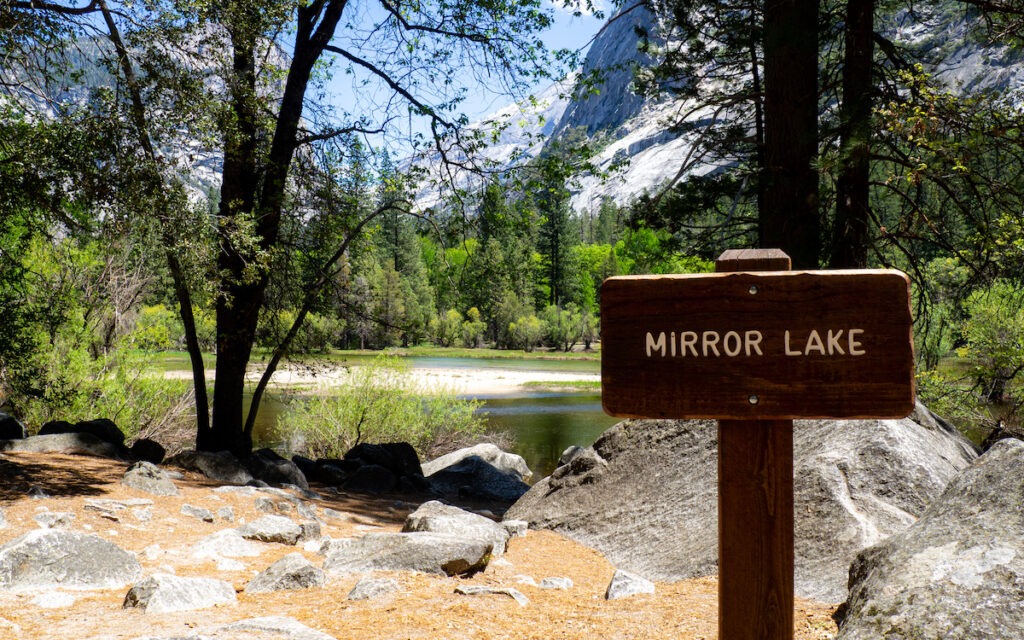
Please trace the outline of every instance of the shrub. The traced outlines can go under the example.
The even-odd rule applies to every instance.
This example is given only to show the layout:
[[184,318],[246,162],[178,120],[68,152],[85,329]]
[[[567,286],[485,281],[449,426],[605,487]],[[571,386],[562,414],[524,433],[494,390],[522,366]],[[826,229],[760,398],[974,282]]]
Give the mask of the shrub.
[[340,458],[352,447],[360,443],[408,442],[422,455],[433,450],[435,443],[478,436],[483,433],[484,421],[475,414],[481,403],[458,398],[450,389],[425,387],[414,380],[405,365],[396,357],[380,356],[370,364],[353,367],[345,384],[339,388],[321,388],[310,394],[293,397],[287,401],[287,408],[278,419],[275,436],[290,450],[319,458]]

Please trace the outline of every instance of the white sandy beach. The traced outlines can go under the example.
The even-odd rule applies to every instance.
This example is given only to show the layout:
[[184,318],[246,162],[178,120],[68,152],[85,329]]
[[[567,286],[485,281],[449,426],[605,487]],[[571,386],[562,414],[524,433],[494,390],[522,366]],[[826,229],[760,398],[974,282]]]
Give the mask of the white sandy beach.
[[[600,381],[599,373],[549,371],[541,370],[505,369],[494,367],[412,367],[405,372],[417,388],[424,391],[443,390],[467,397],[483,398],[501,396],[512,396],[528,391],[527,383],[541,383],[555,387],[561,384],[570,384],[581,381],[596,383]],[[349,367],[311,368],[288,365],[278,368],[271,381],[272,386],[289,387],[329,388],[346,385],[352,374]],[[171,371],[164,375],[173,378],[187,378],[191,375],[186,371]],[[262,368],[257,365],[249,377],[254,384],[262,373]],[[212,378],[213,370],[208,368],[207,377]]]

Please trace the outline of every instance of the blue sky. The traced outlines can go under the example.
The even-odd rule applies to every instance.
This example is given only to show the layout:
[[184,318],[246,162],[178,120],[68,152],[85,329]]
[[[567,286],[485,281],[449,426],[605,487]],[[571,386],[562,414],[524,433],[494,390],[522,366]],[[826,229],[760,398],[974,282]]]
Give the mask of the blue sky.
[[[551,10],[554,22],[551,28],[541,35],[549,49],[561,49],[584,50],[604,23],[611,3],[607,0],[590,0],[596,8],[605,12],[605,17],[599,19],[587,11],[579,16],[573,15],[573,4],[586,4],[586,0],[545,0],[546,8]],[[328,85],[327,101],[337,110],[348,110],[356,113],[381,108],[381,104],[376,104],[372,94],[366,94],[364,89],[354,86],[353,77],[345,75],[336,65],[334,78]],[[472,122],[516,102],[517,96],[504,94],[490,83],[483,83],[475,87],[470,86],[465,100],[460,106],[460,111],[468,116]],[[413,131],[419,130],[422,124],[410,119],[407,125]],[[541,85],[532,88],[532,92],[539,92],[548,86],[550,82],[546,81]],[[429,100],[443,100],[445,95],[440,94],[433,97],[423,96]],[[379,95],[388,96],[392,92],[386,91]],[[467,86],[473,81],[467,78]],[[564,6],[564,2],[570,3],[569,7]]]

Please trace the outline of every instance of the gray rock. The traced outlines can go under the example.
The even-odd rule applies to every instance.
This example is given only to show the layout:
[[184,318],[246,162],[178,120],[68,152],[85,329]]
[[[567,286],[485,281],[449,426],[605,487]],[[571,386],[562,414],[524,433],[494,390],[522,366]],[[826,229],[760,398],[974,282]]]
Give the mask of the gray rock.
[[333,540],[327,548],[324,569],[327,573],[342,574],[377,571],[396,571],[409,570],[442,575],[471,575],[484,569],[489,562],[492,548],[490,544],[483,541],[425,532],[410,533],[386,533],[370,534],[358,539]]
[[351,473],[344,482],[342,486],[345,491],[359,493],[378,494],[393,492],[398,485],[398,477],[390,470],[382,466],[374,464],[363,464]]
[[427,480],[434,491],[443,495],[462,498],[472,498],[505,502],[513,502],[525,494],[530,488],[520,477],[518,472],[507,472],[497,468],[482,458],[475,456],[469,456],[452,465],[443,468],[428,476]]
[[566,448],[561,455],[558,462],[558,466],[563,466],[569,464],[576,456],[585,451],[585,448],[578,445],[573,445]]
[[292,618],[280,616],[270,616],[240,621],[220,628],[215,632],[214,637],[218,640],[335,640],[334,637],[306,626]]
[[120,447],[124,447],[125,437],[123,432],[112,420],[105,418],[91,420],[81,421],[74,426],[75,431],[82,433],[88,433],[95,436],[100,439]]
[[135,441],[130,447],[129,452],[132,458],[139,461],[145,461],[157,465],[162,463],[166,455],[166,449],[156,441],[146,438],[142,438]]
[[235,522],[235,516],[234,509],[230,506],[226,506],[218,509],[217,512],[217,517],[224,521],[229,522]]
[[166,463],[181,467],[187,470],[198,472],[215,481],[238,485],[244,485],[254,481],[253,477],[245,467],[231,454],[227,452],[215,452],[187,451],[178,454],[169,459]]
[[571,579],[566,577],[549,577],[541,580],[539,587],[542,589],[565,590],[571,589],[573,587],[573,583]]
[[355,601],[379,599],[398,591],[400,587],[399,583],[395,579],[389,578],[364,577],[358,581],[349,593],[346,599]]
[[247,541],[236,529],[226,529],[204,537],[197,541],[193,547],[191,555],[195,558],[214,558],[253,557],[260,555],[262,551],[259,546]]
[[525,537],[527,534],[529,526],[529,522],[522,520],[510,520],[506,519],[499,524],[506,530],[510,538]]
[[21,421],[7,413],[0,411],[0,440],[5,440],[24,439],[27,435],[27,431],[24,425]]
[[150,462],[142,461],[129,466],[121,482],[125,486],[155,495],[172,496],[179,494],[177,487],[156,465]]
[[408,516],[402,530],[406,532],[431,532],[481,540],[492,545],[493,549],[492,554],[496,557],[504,554],[510,534],[504,527],[490,519],[438,501],[428,501]]
[[0,529],[5,529],[8,525],[3,509],[0,509]]
[[183,504],[180,510],[181,514],[192,517],[210,523],[214,522],[215,518],[213,512],[206,508],[188,504]]
[[325,581],[325,573],[299,553],[293,553],[285,556],[252,579],[246,587],[246,592],[266,592],[286,590],[299,590],[323,585]]
[[277,503],[271,498],[263,496],[256,498],[254,502],[255,509],[261,512],[273,514],[278,512]]
[[69,528],[75,519],[75,514],[70,512],[50,512],[48,511],[34,515],[34,519],[41,527],[49,529],[56,528]]
[[242,537],[246,539],[269,543],[278,543],[288,545],[296,545],[302,535],[303,531],[300,525],[289,518],[281,516],[268,515],[242,526],[238,530]]
[[153,504],[153,500],[145,499],[111,500],[107,499],[93,499],[92,498],[84,500],[83,510],[97,512],[104,518],[115,521],[120,521],[124,511],[131,509],[133,514],[140,520],[147,516],[138,517],[143,513],[148,515],[151,519],[151,512],[150,508]]
[[655,594],[655,585],[648,580],[642,577],[620,569],[615,571],[611,581],[607,588],[605,596],[606,600],[611,600],[628,597],[641,594]]
[[955,479],[912,527],[861,553],[850,568],[850,597],[837,640],[862,640],[878,638],[914,638],[924,640],[955,638],[990,640],[1024,637],[1024,476],[1024,441],[1003,439]]
[[225,581],[206,578],[187,578],[158,573],[138,583],[131,588],[124,599],[123,608],[138,608],[150,613],[162,613],[203,609],[226,604],[235,604],[237,601],[234,589],[231,584]]
[[25,534],[0,547],[0,589],[21,590],[38,588],[65,587],[85,589],[104,589],[121,587],[137,579],[141,574],[141,566],[133,555],[97,536],[59,529],[38,529]]
[[59,433],[61,434],[38,435],[22,439],[0,441],[0,451],[21,452],[80,454],[117,459],[123,459],[123,448],[102,440],[94,435],[86,433]]
[[[506,518],[528,520],[532,528],[550,528],[604,553],[617,566],[652,579],[670,581],[717,573],[717,425],[711,421],[629,421],[617,424],[603,434],[592,447],[538,483],[504,514]],[[905,420],[797,421],[794,436],[795,550],[795,590],[799,596],[837,603],[846,597],[846,568],[861,549],[905,528],[973,457],[973,447],[958,434]]]
[[309,489],[307,478],[295,463],[282,457],[269,449],[260,449],[252,454],[246,461],[246,467],[255,479],[261,480],[271,485],[289,484],[305,490]]
[[475,457],[485,461],[493,467],[507,474],[516,476],[521,481],[529,481],[533,474],[526,463],[524,458],[516,454],[508,453],[491,443],[482,443],[474,446],[458,450],[442,456],[424,464],[422,468],[424,476],[430,476],[442,470],[458,464],[468,458]]
[[515,588],[503,587],[496,587],[473,585],[461,585],[455,588],[455,593],[472,596],[481,595],[502,595],[510,597],[516,601],[522,607],[526,606],[530,603],[527,597]]

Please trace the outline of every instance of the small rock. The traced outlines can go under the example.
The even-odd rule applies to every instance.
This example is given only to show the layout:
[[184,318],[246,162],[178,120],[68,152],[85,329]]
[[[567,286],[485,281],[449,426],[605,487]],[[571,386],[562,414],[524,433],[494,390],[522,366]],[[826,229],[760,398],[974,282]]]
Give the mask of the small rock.
[[528,606],[529,601],[524,594],[514,588],[508,587],[496,587],[465,585],[461,585],[455,588],[455,593],[466,595],[505,595],[512,598],[522,607]]
[[540,583],[540,588],[544,589],[565,590],[570,590],[573,586],[573,581],[566,577],[549,577],[543,579]]
[[217,516],[222,520],[229,522],[234,522],[235,518],[234,509],[230,506],[226,506],[221,508],[217,512]]
[[155,495],[172,496],[179,494],[177,487],[156,465],[150,462],[142,461],[131,465],[127,470],[121,482],[125,486]]
[[197,558],[243,557],[253,557],[261,554],[261,549],[248,541],[235,529],[226,529],[204,537],[199,540],[193,548],[192,557]]
[[[270,616],[239,621],[223,627],[219,631],[228,632],[230,638],[279,638],[283,640],[335,640],[334,637],[306,626],[292,618],[277,616]],[[241,632],[241,635],[236,635],[232,632]],[[219,632],[214,636],[221,637]]]
[[323,585],[325,581],[325,575],[323,571],[315,566],[299,553],[293,553],[285,556],[252,579],[246,587],[246,592],[268,592],[286,590],[299,590]]
[[51,497],[49,493],[47,492],[41,487],[37,485],[33,485],[28,488],[27,494],[30,498],[38,500],[43,499],[47,499]]
[[272,514],[277,512],[276,502],[272,499],[267,497],[258,497],[255,501],[255,509],[258,511]]
[[215,520],[214,514],[208,509],[188,504],[183,504],[179,513],[189,516],[211,523]]
[[34,519],[41,527],[46,529],[61,528],[66,528],[70,526],[75,519],[75,514],[68,512],[46,512],[35,515]]
[[394,579],[390,578],[379,578],[367,577],[361,579],[348,594],[347,599],[356,601],[377,599],[398,591],[400,587],[398,582]]
[[39,595],[32,599],[32,604],[41,608],[59,609],[71,606],[75,603],[76,598],[69,594],[58,592],[46,592]]
[[529,525],[528,521],[522,520],[504,520],[499,524],[504,527],[510,538],[526,537]]
[[269,515],[242,526],[238,530],[241,536],[246,539],[269,543],[277,543],[289,545],[296,545],[302,534],[302,528],[288,517]]
[[655,594],[655,585],[648,580],[639,576],[623,570],[616,570],[604,596],[608,600],[617,599],[642,594]]
[[233,604],[237,602],[234,589],[229,582],[205,578],[185,578],[167,574],[154,574],[131,588],[124,599],[123,608],[139,608],[149,613],[161,613],[203,609],[225,604]]

